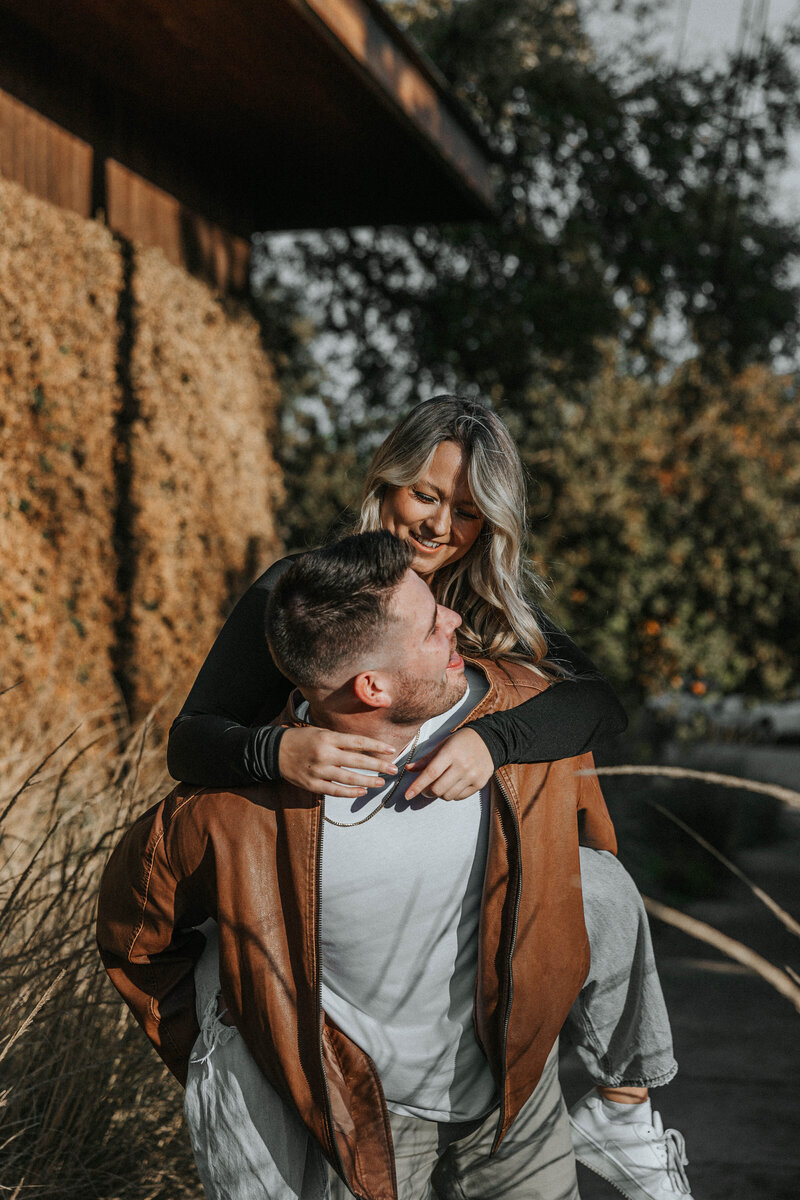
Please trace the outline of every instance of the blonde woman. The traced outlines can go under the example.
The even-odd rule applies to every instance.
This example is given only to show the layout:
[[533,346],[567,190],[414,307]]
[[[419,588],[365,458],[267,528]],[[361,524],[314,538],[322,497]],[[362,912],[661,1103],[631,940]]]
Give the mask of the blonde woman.
[[[428,582],[439,602],[459,612],[458,650],[466,656],[521,660],[550,680],[550,687],[514,709],[481,717],[452,733],[429,760],[409,765],[419,773],[406,798],[425,792],[450,802],[464,799],[486,785],[496,767],[512,762],[550,762],[589,751],[626,726],[616,695],[585,655],[545,617],[533,600],[545,591],[525,561],[525,476],[514,442],[501,420],[479,403],[442,395],[417,406],[397,426],[376,453],[367,475],[358,530],[386,529],[409,542],[414,551],[413,569]],[[676,1193],[688,1197],[682,1139],[652,1112],[647,1088],[668,1082],[675,1072],[669,1024],[654,963],[646,918],[635,884],[609,852],[581,848],[585,920],[592,951],[592,968],[565,1030],[596,1086],[570,1112],[577,1159],[612,1181],[629,1200],[674,1200]],[[265,612],[273,587],[293,556],[271,566],[244,595],[219,634],[170,733],[167,765],[175,778],[212,787],[242,786],[281,778],[307,791],[359,800],[369,789],[384,786],[383,774],[393,773],[392,748],[373,740],[311,727],[282,729],[265,724],[282,709],[291,687],[272,661],[264,634]]]

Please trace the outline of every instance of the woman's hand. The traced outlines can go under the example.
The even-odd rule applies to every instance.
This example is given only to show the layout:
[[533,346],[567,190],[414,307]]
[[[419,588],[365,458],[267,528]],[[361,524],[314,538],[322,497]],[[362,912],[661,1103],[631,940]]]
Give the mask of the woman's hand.
[[480,736],[474,729],[463,729],[452,734],[430,755],[408,765],[407,770],[420,772],[419,776],[405,792],[405,798],[410,799],[421,794],[436,796],[446,800],[463,800],[486,785],[494,772],[494,764],[488,749]]
[[[390,776],[396,775],[397,770],[392,761],[396,753],[393,746],[364,736],[336,732],[316,727],[289,727],[283,734],[279,745],[278,766],[282,780],[313,793],[352,798],[365,794],[367,790],[384,786],[385,780],[376,772],[383,772]],[[366,769],[370,774],[355,774],[351,768]]]

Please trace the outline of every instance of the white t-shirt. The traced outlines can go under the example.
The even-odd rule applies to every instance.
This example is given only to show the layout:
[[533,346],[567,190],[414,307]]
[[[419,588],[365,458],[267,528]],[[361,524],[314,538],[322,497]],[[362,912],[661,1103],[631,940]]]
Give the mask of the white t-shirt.
[[[489,832],[488,787],[457,803],[418,797],[406,802],[405,789],[416,776],[407,773],[383,810],[363,825],[343,829],[324,822],[322,853],[321,916],[322,1004],[326,1012],[375,1062],[389,1107],[397,1112],[443,1122],[471,1120],[488,1112],[495,1100],[495,1086],[487,1061],[473,1035],[473,997],[477,969],[478,927]],[[446,737],[487,692],[488,684],[480,673],[468,667],[466,695],[448,711],[424,723],[414,757],[418,760]],[[359,800],[325,796],[325,813],[336,820],[355,821],[374,810],[392,783]],[[396,759],[404,763],[412,743]]]

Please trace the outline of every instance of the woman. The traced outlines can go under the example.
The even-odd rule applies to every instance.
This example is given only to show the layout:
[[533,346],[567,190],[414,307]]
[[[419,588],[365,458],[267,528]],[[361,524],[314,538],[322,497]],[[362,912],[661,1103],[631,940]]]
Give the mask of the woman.
[[[418,405],[392,432],[375,455],[367,475],[359,531],[384,527],[413,545],[413,569],[429,583],[438,601],[461,614],[458,650],[469,657],[516,658],[550,679],[552,686],[512,710],[484,716],[453,733],[427,762],[411,764],[419,773],[406,797],[426,792],[448,800],[464,799],[486,784],[495,768],[509,762],[547,762],[583,753],[624,728],[626,719],[614,692],[585,656],[532,605],[527,594],[545,590],[524,563],[525,476],[515,445],[502,421],[480,404],[443,395]],[[667,1082],[675,1072],[667,1019],[638,891],[618,861],[605,852],[581,849],[581,864],[586,922],[592,949],[592,971],[570,1017],[568,1032],[597,1087],[571,1111],[578,1157],[613,1181],[625,1195],[640,1197],[639,1183],[610,1162],[602,1143],[616,1141],[624,1156],[627,1137],[646,1149],[643,1169],[667,1197],[676,1191],[674,1142],[652,1127],[647,1087]],[[282,709],[291,687],[272,662],[264,634],[264,614],[272,588],[290,559],[275,564],[251,586],[223,627],[170,733],[168,767],[176,778],[209,786],[236,786],[282,778],[308,791],[355,798],[384,783],[380,772],[392,773],[391,748],[371,740],[310,727],[281,729],[264,724]]]
[[[460,646],[466,653],[515,654],[535,664],[547,661],[549,674],[570,683],[544,692],[512,712],[492,715],[471,726],[480,737],[454,734],[436,759],[443,769],[467,754],[462,786],[437,791],[445,799],[462,798],[480,785],[474,759],[487,766],[489,753],[495,766],[514,761],[552,761],[593,749],[625,728],[627,718],[614,692],[585,655],[526,600],[525,587],[543,594],[544,587],[520,560],[524,537],[524,474],[515,445],[503,423],[480,405],[441,396],[418,407],[397,427],[377,453],[368,475],[359,530],[380,528],[382,501],[388,529],[410,537],[416,550],[414,569],[431,583],[438,599],[459,611],[464,621]],[[319,731],[274,729],[265,724],[283,708],[291,687],[274,666],[263,636],[265,609],[274,584],[291,559],[276,562],[250,587],[226,622],[170,731],[167,765],[175,778],[208,786],[248,785],[281,777],[309,790],[343,796],[376,781],[353,775],[347,768],[388,769],[391,761],[377,744],[368,748],[374,758],[355,746],[353,738],[319,739]],[[401,509],[386,504],[387,484],[416,482],[416,472],[458,426],[475,459],[468,471],[474,492],[465,480],[445,536],[445,509],[425,493],[408,486],[390,489]],[[414,539],[414,528],[443,544],[436,551]],[[422,784],[435,782],[428,771]]]

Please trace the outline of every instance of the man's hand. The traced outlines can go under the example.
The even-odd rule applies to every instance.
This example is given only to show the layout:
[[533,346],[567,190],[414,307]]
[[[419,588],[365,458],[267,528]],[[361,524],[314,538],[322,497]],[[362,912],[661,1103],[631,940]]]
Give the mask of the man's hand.
[[436,796],[446,800],[462,800],[484,787],[493,774],[494,764],[488,749],[478,733],[471,729],[461,729],[450,736],[431,754],[407,766],[407,770],[420,772],[419,776],[405,792],[405,798],[411,799],[420,794]]
[[[375,772],[382,772],[391,777],[398,772],[392,761],[397,751],[390,745],[365,736],[335,732],[311,726],[288,728],[282,736],[279,747],[278,764],[281,778],[287,782],[313,793],[352,798],[364,795],[367,790],[383,786],[386,781]],[[364,775],[356,774],[347,768],[365,768],[370,774]]]

